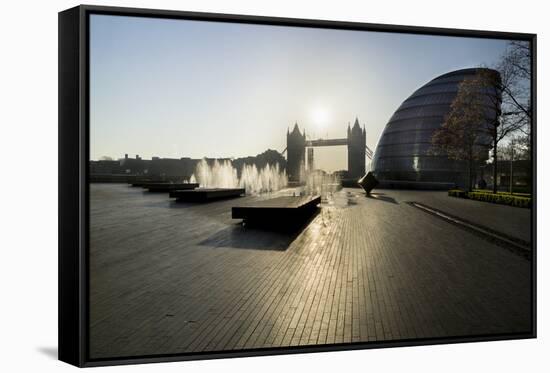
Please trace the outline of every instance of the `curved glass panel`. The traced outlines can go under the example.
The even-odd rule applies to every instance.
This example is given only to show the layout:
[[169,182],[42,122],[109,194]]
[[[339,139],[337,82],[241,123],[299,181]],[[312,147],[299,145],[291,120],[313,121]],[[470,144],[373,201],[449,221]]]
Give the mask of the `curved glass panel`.
[[[456,96],[461,82],[477,73],[478,69],[465,69],[451,72],[434,79],[418,89],[400,105],[388,122],[378,143],[373,160],[373,171],[380,181],[404,181],[450,183],[464,185],[466,170],[465,162],[453,160],[445,156],[437,155],[430,151],[432,147],[431,140],[435,131],[442,126]],[[495,94],[489,90],[484,90],[485,98],[482,103],[487,117],[487,121],[496,120],[495,110],[498,105]],[[481,134],[479,143],[487,143],[489,136]]]

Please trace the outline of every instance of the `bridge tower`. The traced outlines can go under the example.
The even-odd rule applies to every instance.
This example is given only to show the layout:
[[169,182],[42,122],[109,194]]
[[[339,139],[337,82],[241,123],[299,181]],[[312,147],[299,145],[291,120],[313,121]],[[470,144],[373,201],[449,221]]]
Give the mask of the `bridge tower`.
[[348,177],[354,179],[358,179],[365,175],[366,165],[366,132],[364,128],[362,129],[359,124],[358,118],[357,117],[352,128],[348,125],[348,131],[347,135],[348,143]]
[[305,168],[305,160],[306,138],[305,129],[303,135],[299,129],[296,122],[292,132],[287,131],[287,173],[289,181],[300,182],[300,171]]

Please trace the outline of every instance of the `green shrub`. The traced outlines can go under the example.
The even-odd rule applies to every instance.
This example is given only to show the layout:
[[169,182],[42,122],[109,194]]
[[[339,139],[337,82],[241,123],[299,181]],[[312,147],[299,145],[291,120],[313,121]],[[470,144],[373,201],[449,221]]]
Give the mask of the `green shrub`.
[[499,192],[495,194],[490,191],[484,190],[476,190],[469,192],[457,189],[448,190],[448,195],[452,197],[465,198],[474,200],[487,202],[507,205],[524,208],[530,208],[532,204],[532,199],[530,194],[524,194],[514,193],[513,195],[508,192]]
[[[517,196],[527,197],[531,197],[531,193],[522,193],[514,191],[512,195]],[[482,193],[486,193],[493,194],[492,190],[478,189],[473,189],[473,192]],[[506,195],[510,195],[510,192],[506,191],[497,191],[498,194]]]
[[448,195],[454,197],[463,198],[467,198],[466,192],[462,190],[457,189],[453,189],[448,191]]
[[467,198],[474,200],[508,205],[518,207],[527,208],[531,207],[532,201],[531,197],[520,196],[503,193],[498,193],[496,194],[484,192],[471,192],[467,194]]

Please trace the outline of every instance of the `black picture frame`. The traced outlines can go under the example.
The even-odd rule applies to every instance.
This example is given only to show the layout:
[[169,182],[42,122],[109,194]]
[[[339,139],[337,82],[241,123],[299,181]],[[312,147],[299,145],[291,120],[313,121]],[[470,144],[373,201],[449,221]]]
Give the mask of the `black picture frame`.
[[[59,13],[59,101],[59,245],[58,249],[59,271],[59,320],[59,360],[80,367],[238,357],[376,348],[519,339],[536,338],[536,265],[537,261],[536,238],[536,184],[536,114],[537,110],[536,89],[536,34],[376,24],[349,22],[252,16],[178,11],[81,5]],[[522,40],[530,43],[532,52],[532,69],[531,90],[533,111],[532,138],[533,201],[531,212],[532,257],[531,270],[532,327],[530,332],[517,334],[485,335],[451,338],[439,338],[361,343],[352,343],[299,347],[229,351],[214,353],[188,353],[122,358],[90,359],[88,355],[88,314],[89,194],[89,140],[89,59],[89,18],[90,14],[99,14],[240,23],[319,28],[446,36]]]

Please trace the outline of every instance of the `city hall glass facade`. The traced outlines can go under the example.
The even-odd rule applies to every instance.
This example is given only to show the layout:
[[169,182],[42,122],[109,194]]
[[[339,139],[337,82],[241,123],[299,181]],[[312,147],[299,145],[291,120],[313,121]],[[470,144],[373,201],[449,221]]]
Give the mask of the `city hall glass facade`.
[[[435,131],[442,126],[458,91],[460,83],[466,78],[475,75],[479,69],[464,69],[455,71],[439,76],[420,88],[402,103],[390,119],[385,128],[380,139],[375,152],[372,169],[379,181],[385,182],[408,183],[434,185],[441,183],[461,186],[465,184],[466,174],[464,162],[449,159],[445,156],[438,156],[430,154],[431,140]],[[494,120],[495,116],[494,107],[487,105],[487,120]]]

